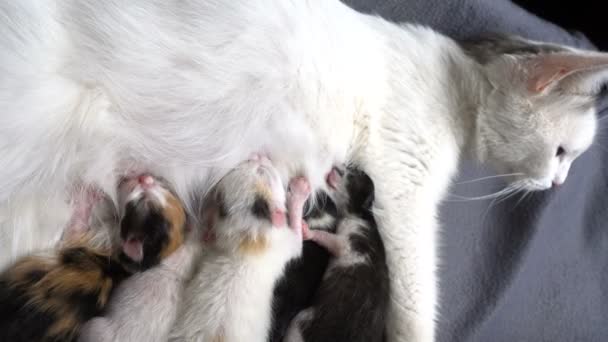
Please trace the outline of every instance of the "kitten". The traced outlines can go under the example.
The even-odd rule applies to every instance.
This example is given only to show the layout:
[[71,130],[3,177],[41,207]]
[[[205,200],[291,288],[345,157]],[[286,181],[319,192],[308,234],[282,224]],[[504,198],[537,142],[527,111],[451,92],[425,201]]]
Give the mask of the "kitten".
[[207,201],[203,214],[205,225],[214,237],[214,243],[206,246],[197,274],[187,286],[184,298],[185,307],[179,316],[170,338],[171,341],[221,341],[228,342],[253,341],[266,341],[270,327],[272,294],[275,283],[282,273],[285,265],[289,260],[300,255],[302,246],[302,210],[310,191],[308,182],[303,178],[296,178],[290,182],[287,197],[277,171],[267,158],[258,156],[232,171],[221,180]]
[[310,305],[302,310],[291,322],[285,341],[383,341],[389,297],[389,277],[384,248],[371,209],[374,198],[374,188],[372,180],[364,173],[355,169],[349,169],[344,176],[334,176],[332,196],[336,202],[341,217],[338,222],[336,235],[325,231],[304,229],[304,237],[317,243],[330,251],[332,255],[331,261],[320,286],[317,290]]
[[[103,313],[103,317],[98,317],[88,321],[82,328],[79,340],[85,342],[110,341],[167,341],[169,332],[174,322],[184,283],[189,279],[195,262],[200,254],[202,243],[196,230],[185,231],[187,219],[181,206],[175,204],[178,200],[168,188],[147,186],[143,191],[137,191],[128,197],[131,202],[138,200],[148,200],[152,196],[156,196],[159,204],[163,198],[170,210],[164,211],[164,215],[171,218],[167,223],[173,225],[167,229],[174,234],[168,240],[174,243],[172,247],[164,247],[168,254],[161,260],[159,264],[143,272],[134,274],[117,286],[113,293]],[[150,219],[151,215],[139,215],[143,217]],[[154,182],[162,184],[157,178]]]
[[[285,183],[297,174],[306,176],[314,190],[325,187],[324,174],[333,164],[356,163],[376,181],[374,212],[385,244],[392,283],[388,327],[388,341],[433,341],[437,306],[436,255],[437,208],[463,155],[495,167],[516,188],[539,191],[564,182],[572,162],[592,144],[596,128],[594,101],[600,85],[607,79],[608,55],[511,38],[498,39],[501,44],[463,45],[428,28],[388,22],[378,17],[357,13],[339,1],[207,0],[170,3],[135,0],[126,5],[118,0],[98,1],[25,0],[0,2],[0,156],[0,208],[3,262],[31,247],[55,242],[63,216],[66,189],[76,182],[95,183],[111,194],[116,179],[132,169],[150,168],[173,183],[180,198],[188,198],[188,192],[205,193],[232,168],[256,151],[266,151]],[[30,222],[13,231],[14,222]]]
[[[97,199],[77,203],[76,217],[70,222],[75,226],[67,227],[67,232],[78,236],[67,236],[63,247],[56,252],[25,257],[0,274],[0,341],[76,341],[83,325],[89,319],[102,313],[107,306],[116,287],[133,273],[153,266],[180,246],[184,220],[184,212],[180,203],[160,186],[152,184],[138,185],[125,182],[121,186],[121,200],[124,204],[120,230],[123,241],[119,257],[108,249],[97,249],[89,247],[86,238],[85,225]],[[144,185],[148,191],[142,195],[136,195]],[[149,182],[151,176],[145,176],[141,178]]]
[[[288,328],[294,317],[301,311],[311,305],[314,295],[320,284],[330,259],[330,255],[327,249],[312,241],[304,241],[301,256],[288,262],[282,276],[277,282],[273,291],[272,310],[272,323],[268,341],[277,342],[283,341]],[[335,233],[337,223],[340,219],[334,202],[323,190],[316,194],[314,201],[310,199],[306,203],[304,219],[309,229],[326,231]]]

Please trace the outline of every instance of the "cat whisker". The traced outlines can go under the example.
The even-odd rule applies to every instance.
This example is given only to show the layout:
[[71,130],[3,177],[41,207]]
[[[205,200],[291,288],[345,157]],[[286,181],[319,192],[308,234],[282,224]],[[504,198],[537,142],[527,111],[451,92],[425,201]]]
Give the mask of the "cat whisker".
[[524,191],[522,195],[519,199],[515,204],[513,207],[514,208],[515,208],[527,198],[531,192],[532,191]]
[[513,192],[519,191],[521,186],[516,186],[510,185],[496,192],[491,194],[473,197],[469,197],[453,194],[449,194],[449,195],[457,198],[452,200],[448,199],[447,201],[453,201],[458,202],[463,201],[467,201],[484,200],[501,198],[503,196],[509,195]]
[[[488,206],[482,218],[482,225],[484,223],[488,213],[493,206],[515,195],[516,194],[521,193],[521,190],[524,190],[526,186],[525,181],[520,181],[509,185],[507,188],[510,188],[510,193],[509,193],[504,197],[500,199],[498,197],[493,200],[492,201]],[[527,190],[523,193],[522,198],[526,196],[530,191]],[[521,201],[521,197],[518,202]]]
[[511,188],[512,188],[510,192],[503,197],[498,200],[497,203],[499,203],[508,199],[519,193],[524,188],[524,184],[515,183]]
[[494,198],[489,204],[485,211],[484,212],[482,216],[481,222],[481,226],[483,226],[485,223],[485,221],[490,210],[495,204],[497,198]]
[[470,180],[458,182],[453,183],[459,185],[462,184],[468,184],[492,179],[508,177],[517,176],[523,175],[523,173],[510,173],[506,174],[502,174],[490,176],[482,177]]

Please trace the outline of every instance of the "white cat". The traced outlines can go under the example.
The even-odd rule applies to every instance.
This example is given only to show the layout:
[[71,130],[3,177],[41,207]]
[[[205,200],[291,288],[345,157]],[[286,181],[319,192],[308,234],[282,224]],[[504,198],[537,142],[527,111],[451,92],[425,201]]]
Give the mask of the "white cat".
[[358,13],[336,0],[194,0],[172,1],[25,0],[0,2],[0,222],[2,263],[28,250],[53,243],[66,216],[66,195],[75,182],[95,183],[111,193],[118,175],[140,168],[150,169],[174,183],[182,199],[193,189],[204,191],[253,151],[265,151],[280,170],[284,182],[297,173],[306,175],[314,189],[324,185],[324,172],[337,163],[356,161],[373,178],[378,193],[374,207],[392,275],[392,301],[388,325],[389,341],[433,341],[436,298],[436,209],[461,156],[467,155],[494,166],[499,172],[513,174],[514,187],[541,190],[564,181],[571,162],[591,145],[596,127],[593,99],[608,70],[608,55],[511,40],[495,41],[465,50],[456,42],[432,30],[411,25],[399,25]]

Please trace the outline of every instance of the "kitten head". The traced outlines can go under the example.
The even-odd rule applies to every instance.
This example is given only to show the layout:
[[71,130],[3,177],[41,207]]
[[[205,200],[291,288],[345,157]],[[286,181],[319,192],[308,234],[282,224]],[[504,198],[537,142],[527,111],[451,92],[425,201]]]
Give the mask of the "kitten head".
[[164,180],[147,174],[142,176],[123,179],[119,185],[118,198],[121,215],[120,228],[120,243],[121,247],[120,258],[124,265],[134,270],[144,270],[157,264],[176,250],[183,244],[187,222],[185,210],[182,204]]
[[349,215],[359,216],[363,218],[367,218],[371,212],[375,196],[375,186],[370,176],[361,170],[352,166],[346,168],[334,167],[328,176],[328,185],[331,190],[327,193],[334,202],[334,205],[342,215]]
[[204,201],[201,215],[205,234],[214,236],[217,246],[229,249],[263,250],[266,243],[266,233],[273,227],[287,227],[286,209],[285,205],[286,193],[279,173],[265,156],[256,155],[251,159],[243,163],[223,177]]
[[489,91],[485,94],[477,120],[477,136],[476,151],[479,159],[490,164],[501,174],[512,174],[516,184],[527,190],[543,190],[563,183],[574,160],[590,147],[595,135],[597,124],[595,104],[602,85],[608,80],[608,54],[578,50],[556,45],[533,42],[513,37],[495,37],[463,44],[466,51],[481,64],[489,85]]

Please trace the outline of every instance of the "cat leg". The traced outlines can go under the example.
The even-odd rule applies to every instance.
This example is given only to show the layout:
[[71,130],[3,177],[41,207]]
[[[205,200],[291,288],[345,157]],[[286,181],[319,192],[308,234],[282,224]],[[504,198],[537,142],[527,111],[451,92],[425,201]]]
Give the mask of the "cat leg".
[[[412,176],[404,172],[399,163],[394,169],[386,166],[392,163],[382,158],[389,156],[394,158],[395,154],[382,150],[370,149],[371,154],[365,156],[361,168],[373,178],[376,189],[373,211],[385,249],[390,278],[390,299],[386,325],[387,329],[387,342],[431,342],[435,340],[435,325],[437,301],[436,255],[436,202],[422,200],[419,195],[421,191],[412,180]],[[437,183],[442,180],[432,180]]]
[[304,326],[308,324],[312,319],[314,317],[314,313],[313,309],[306,309],[297,314],[292,320],[284,338],[284,342],[304,342],[305,340],[302,334],[302,330]]
[[308,224],[303,224],[303,237],[305,240],[309,240],[313,241],[326,249],[335,257],[339,257],[343,253],[345,246],[344,241],[336,234],[321,230],[315,230],[309,229]]

